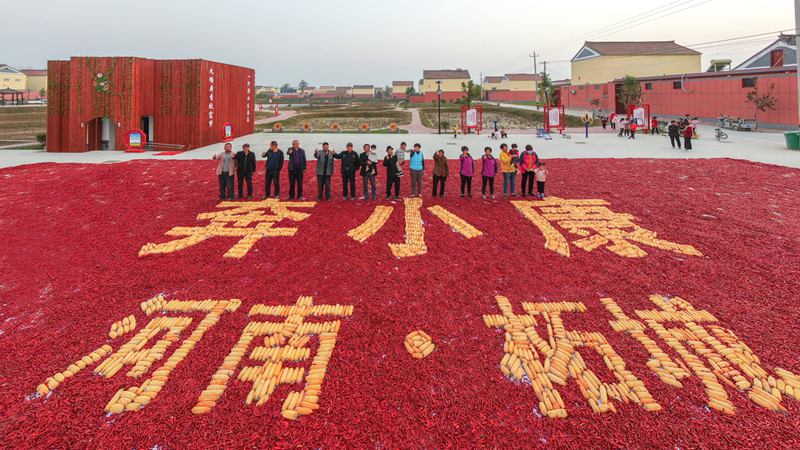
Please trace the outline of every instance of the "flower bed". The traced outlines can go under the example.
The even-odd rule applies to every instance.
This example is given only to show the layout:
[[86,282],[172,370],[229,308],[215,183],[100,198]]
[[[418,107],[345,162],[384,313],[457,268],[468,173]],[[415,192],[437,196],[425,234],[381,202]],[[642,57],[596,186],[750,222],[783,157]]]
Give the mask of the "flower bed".
[[[341,179],[335,170],[332,202],[264,203],[270,215],[247,207],[237,216],[218,206],[212,161],[138,161],[106,165],[42,164],[0,170],[0,233],[6,238],[0,274],[0,406],[1,442],[10,447],[317,447],[528,447],[532,446],[658,448],[732,447],[797,448],[800,422],[799,379],[800,217],[798,170],[731,160],[567,160],[549,159],[548,201],[525,204],[457,198],[458,177],[449,177],[445,199],[430,198],[430,163],[421,201],[390,202],[338,201]],[[139,254],[144,246],[188,238],[168,252]],[[205,226],[217,224],[202,240],[190,238],[193,228]],[[315,197],[315,177],[306,176],[305,197]],[[228,227],[255,227],[253,234],[223,233]],[[259,161],[256,195],[263,193],[263,162]],[[588,232],[584,214],[592,215],[600,232]],[[402,195],[409,192],[409,177],[402,177]],[[744,367],[729,363],[732,355],[741,356]],[[379,191],[385,186],[385,171],[379,170]],[[281,196],[289,184],[284,170]]]

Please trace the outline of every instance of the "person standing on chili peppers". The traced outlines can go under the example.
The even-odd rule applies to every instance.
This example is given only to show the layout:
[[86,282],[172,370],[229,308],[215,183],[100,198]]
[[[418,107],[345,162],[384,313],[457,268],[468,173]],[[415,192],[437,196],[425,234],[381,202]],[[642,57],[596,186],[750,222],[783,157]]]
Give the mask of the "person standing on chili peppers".
[[387,154],[383,161],[383,165],[386,169],[387,178],[386,187],[386,198],[387,200],[391,198],[392,187],[394,187],[394,198],[395,200],[399,199],[400,191],[398,157],[394,154],[394,150],[391,146],[387,146],[386,150]]
[[335,151],[330,150],[327,141],[322,144],[322,150],[316,149],[314,152],[314,157],[317,161],[316,170],[318,189],[318,194],[317,198],[320,202],[323,198],[324,193],[324,200],[330,200],[331,196],[331,177],[334,170],[334,159]]
[[243,195],[243,185],[246,181],[247,189],[247,200],[253,200],[253,191],[252,176],[256,169],[256,161],[255,154],[250,151],[250,145],[246,143],[242,147],[241,151],[237,152],[234,156],[237,166],[238,192],[238,199],[242,199]]
[[360,161],[359,156],[353,149],[353,143],[347,143],[345,152],[339,153],[334,153],[334,158],[342,160],[340,168],[342,177],[343,189],[343,199],[346,200],[356,200],[356,189],[355,180],[356,172],[360,166]]
[[266,158],[265,189],[265,194],[264,198],[266,199],[271,197],[271,189],[274,184],[274,198],[279,199],[280,183],[280,174],[284,161],[284,154],[278,147],[278,143],[275,141],[271,141],[269,150],[263,153],[261,157]]
[[462,146],[461,149],[462,153],[459,158],[460,164],[461,193],[460,197],[465,197],[465,189],[467,197],[472,197],[471,192],[471,185],[474,172],[474,160],[470,154],[467,146]]
[[422,193],[422,182],[424,171],[424,156],[421,150],[421,146],[419,143],[415,143],[409,157],[409,166],[411,173],[411,197],[421,197]]
[[216,169],[216,173],[219,181],[219,196],[220,200],[235,200],[234,193],[234,178],[236,171],[236,164],[232,152],[232,144],[227,142],[224,146],[224,151],[213,155],[211,159],[218,161]]
[[373,152],[369,144],[364,144],[363,151],[359,156],[360,168],[360,175],[362,176],[363,184],[363,195],[360,199],[369,201],[370,197],[368,188],[371,184],[371,199],[376,200],[376,185],[377,165],[376,160],[373,156]]
[[290,182],[289,195],[289,199],[294,199],[296,194],[297,198],[301,200],[305,200],[303,193],[303,176],[307,166],[306,155],[304,149],[300,148],[298,140],[292,140],[292,147],[287,150],[287,155],[289,160],[288,164],[289,184]]
[[499,169],[498,161],[493,156],[491,147],[486,146],[485,149],[485,155],[481,158],[482,192],[482,197],[486,199],[486,187],[489,186],[491,198],[495,199],[494,190],[494,178]]
[[437,186],[438,188],[438,197],[444,197],[445,187],[446,180],[449,174],[449,170],[447,158],[445,157],[444,150],[440,149],[434,154],[433,183],[432,197],[437,197]]
[[521,189],[521,194],[523,197],[530,196],[534,196],[534,185],[535,171],[539,164],[539,157],[533,149],[532,145],[528,144],[525,151],[520,158],[519,169],[522,174]]

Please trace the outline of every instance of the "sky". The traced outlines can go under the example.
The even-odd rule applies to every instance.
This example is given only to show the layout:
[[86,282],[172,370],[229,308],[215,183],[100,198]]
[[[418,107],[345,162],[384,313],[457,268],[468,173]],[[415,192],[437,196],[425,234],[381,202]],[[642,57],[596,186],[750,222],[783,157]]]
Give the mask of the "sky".
[[[589,0],[543,2],[528,0],[420,0],[258,1],[112,0],[103,2],[80,0],[26,0],[22,20],[4,20],[0,30],[0,62],[19,68],[45,68],[47,60],[81,56],[134,56],[156,58],[201,58],[255,68],[258,85],[279,85],[306,80],[311,86],[367,84],[390,85],[393,80],[420,80],[423,69],[467,69],[477,82],[482,75],[501,75],[505,73],[533,72],[531,53],[536,52],[539,72],[543,70],[542,61],[549,61],[547,69],[553,79],[569,78],[569,61],[585,41],[674,40],[681,45],[694,46],[703,53],[703,70],[711,58],[728,58],[737,63],[771,43],[779,30],[794,30],[794,13],[792,0],[758,0],[756,8],[751,0],[653,0],[642,2],[620,2]],[[714,44],[705,43],[753,35],[759,36]]]

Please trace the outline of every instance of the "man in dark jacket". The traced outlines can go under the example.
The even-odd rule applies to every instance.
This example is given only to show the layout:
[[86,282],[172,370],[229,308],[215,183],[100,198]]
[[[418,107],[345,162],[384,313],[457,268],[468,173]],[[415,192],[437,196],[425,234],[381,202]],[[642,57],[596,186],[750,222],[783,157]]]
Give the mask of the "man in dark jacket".
[[278,148],[278,144],[275,140],[270,143],[270,149],[262,154],[262,157],[266,158],[265,191],[265,199],[271,197],[271,189],[274,184],[274,196],[277,200],[279,197],[280,183],[279,185],[280,174],[284,161],[284,153]]
[[234,156],[237,165],[238,185],[238,198],[242,200],[243,194],[243,183],[246,182],[247,186],[247,200],[253,200],[253,193],[252,176],[256,169],[256,161],[255,154],[250,151],[250,145],[246,143],[242,147],[241,151],[237,152]]
[[668,128],[668,134],[672,147],[674,149],[677,143],[677,149],[681,149],[680,128],[676,120],[672,120]]
[[398,171],[398,157],[394,153],[394,149],[388,145],[386,151],[388,155],[384,158],[383,165],[386,169],[387,178],[386,185],[386,199],[390,199],[391,195],[392,186],[394,186],[394,199],[397,200],[400,194],[400,187]]
[[296,191],[298,199],[305,200],[303,196],[303,176],[306,169],[306,157],[304,149],[300,148],[298,140],[292,140],[292,147],[287,150],[289,183],[290,183],[289,194],[289,199],[294,199]]
[[359,169],[360,165],[359,155],[353,151],[353,143],[348,143],[346,147],[346,151],[338,154],[334,152],[334,158],[342,160],[341,165],[341,170],[343,186],[343,199],[356,200],[355,180],[356,172]]
[[371,196],[372,200],[376,200],[376,185],[377,163],[377,158],[374,152],[371,148],[369,144],[364,144],[363,151],[359,156],[360,168],[360,174],[363,180],[363,196],[361,199],[366,200],[370,199],[368,188],[371,184]]
[[331,178],[334,168],[335,151],[329,150],[329,144],[326,142],[322,144],[322,150],[316,149],[314,152],[314,157],[317,161],[316,167],[316,171],[318,186],[318,194],[317,199],[321,201],[323,198],[323,190],[324,192],[325,200],[330,200],[331,196],[330,190],[331,188]]

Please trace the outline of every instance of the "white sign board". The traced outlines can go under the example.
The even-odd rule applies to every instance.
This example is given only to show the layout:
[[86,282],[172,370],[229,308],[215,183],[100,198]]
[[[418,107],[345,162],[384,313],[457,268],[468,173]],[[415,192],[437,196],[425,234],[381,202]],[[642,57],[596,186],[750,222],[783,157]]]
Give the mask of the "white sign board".
[[469,127],[477,127],[478,123],[478,119],[477,118],[478,116],[476,108],[472,108],[467,110],[465,115],[466,117],[466,126]]
[[549,110],[549,116],[548,118],[550,127],[558,127],[560,124],[560,110],[556,108]]
[[645,109],[641,107],[640,107],[633,110],[633,118],[637,125],[643,126],[645,123]]

